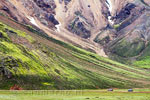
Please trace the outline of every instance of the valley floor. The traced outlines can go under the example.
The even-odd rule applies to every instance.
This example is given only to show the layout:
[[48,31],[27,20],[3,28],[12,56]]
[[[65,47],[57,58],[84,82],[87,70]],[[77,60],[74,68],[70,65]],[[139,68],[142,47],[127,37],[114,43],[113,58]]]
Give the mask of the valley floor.
[[127,92],[129,90],[125,89],[118,89],[113,92],[109,92],[106,90],[69,90],[42,90],[37,90],[31,91],[33,90],[21,91],[0,91],[0,100],[150,100],[150,89],[132,89],[135,91],[131,93]]

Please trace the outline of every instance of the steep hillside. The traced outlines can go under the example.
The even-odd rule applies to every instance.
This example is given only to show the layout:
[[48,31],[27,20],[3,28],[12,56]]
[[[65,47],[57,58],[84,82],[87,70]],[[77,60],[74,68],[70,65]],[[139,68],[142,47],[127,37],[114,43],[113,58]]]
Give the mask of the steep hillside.
[[0,68],[1,79],[0,85],[0,89],[8,89],[15,84],[19,85],[25,89],[76,89],[105,88],[114,87],[118,88],[141,87],[146,87],[150,85],[149,75],[148,71],[124,65],[108,59],[103,57],[97,56],[99,55],[84,50],[49,37],[43,32],[39,30],[38,31],[29,26],[17,23],[13,21],[2,16],[0,16],[0,63],[1,61]]
[[[134,2],[132,5],[136,7],[132,9],[131,14],[126,18],[124,19],[119,19],[116,21],[121,22],[121,23],[117,30],[119,35],[118,39],[111,43],[110,51],[113,53],[117,54],[117,55],[127,59],[131,61],[130,63],[134,63],[132,64],[143,68],[150,68],[149,51],[148,51],[150,47],[149,46],[150,38],[149,25],[149,21],[150,15],[149,17],[150,12],[150,8],[148,4],[146,2],[142,1],[134,1]],[[120,21],[122,20],[122,22]]]
[[[113,59],[121,62],[127,64],[129,64],[143,68],[150,68],[150,63],[149,57],[150,57],[149,53],[150,33],[149,28],[150,8],[149,4],[150,2],[147,0],[127,0],[120,1],[120,2],[116,0],[116,5],[114,9],[112,10],[111,14],[111,20],[113,21],[113,25],[110,27],[103,29],[96,37],[94,41],[105,47],[105,51],[109,57]],[[123,6],[121,2],[125,2],[124,3]],[[121,5],[117,5],[119,2]],[[118,10],[114,10],[116,9],[118,9]]]

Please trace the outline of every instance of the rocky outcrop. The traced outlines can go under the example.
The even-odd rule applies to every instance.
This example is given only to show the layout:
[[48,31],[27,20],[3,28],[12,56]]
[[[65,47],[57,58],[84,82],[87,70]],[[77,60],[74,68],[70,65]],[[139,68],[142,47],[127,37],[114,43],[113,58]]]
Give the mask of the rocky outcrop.
[[104,46],[115,39],[117,37],[116,34],[116,30],[112,29],[104,29],[106,30],[102,30],[96,37],[94,41],[97,43],[98,43]]
[[10,13],[10,9],[9,11],[8,7],[4,6],[0,9],[8,13]]
[[[35,12],[38,14],[40,14],[46,18],[43,18],[43,20],[52,22],[55,26],[56,25],[60,23],[55,19],[54,14],[55,16],[55,10],[56,6],[54,0],[41,0],[43,1],[39,0],[34,0],[34,1],[36,4],[40,9],[40,10],[44,10],[43,11],[42,13]],[[36,16],[39,18],[41,17]]]
[[[136,7],[136,5],[132,3],[128,3],[124,6],[126,7],[123,7],[119,13],[114,16],[113,15],[113,19],[117,19],[115,21],[117,24],[123,21],[131,15],[131,13],[135,12],[132,10]],[[134,11],[136,12],[138,11]]]
[[19,16],[22,16],[19,14],[15,14],[17,13],[17,9],[15,8],[16,7],[11,4],[11,3],[4,1],[6,0],[1,0],[0,3],[0,12],[7,16],[11,17],[12,18],[17,21],[22,21],[24,20],[20,18],[19,20]]
[[50,13],[50,12],[54,14],[55,13],[54,10],[56,7],[54,0],[41,0],[43,1],[39,0],[34,0],[34,1],[38,7],[39,7],[45,11]]
[[[0,75],[4,75],[2,76],[5,77],[9,79],[10,78],[12,78],[12,71],[15,71],[13,72],[17,71],[17,67],[19,67],[18,62],[18,60],[17,60],[14,58],[10,56],[9,56],[7,57],[6,57],[0,60],[1,61],[0,66]],[[20,63],[21,62],[19,62],[19,63]]]
[[0,1],[1,5],[0,3],[1,8],[0,6],[1,9],[0,9],[4,14],[9,16],[17,21],[24,23],[30,23],[29,20],[30,19],[34,17],[36,17],[40,22],[49,27],[54,27],[57,23],[58,25],[58,21],[57,21],[54,16],[55,14],[55,10],[56,6],[54,1],[52,0],[25,0],[15,1],[17,0],[12,1],[8,1],[2,0],[3,1]]
[[71,32],[76,34],[81,37],[86,39],[89,38],[90,38],[91,34],[91,30],[90,32],[92,25],[91,24],[87,22],[85,17],[81,15],[81,14],[78,10],[76,13],[75,11],[76,17],[68,26],[68,30],[71,31]]
[[55,18],[54,16],[55,14],[55,10],[56,6],[54,0],[41,0],[43,1],[39,0],[34,0],[34,3],[32,0],[28,1],[30,0],[22,0],[22,2],[24,6],[25,7],[29,9],[32,13],[32,15],[29,15],[33,17],[35,16],[40,22],[49,27],[53,27],[58,24],[58,22]]
[[[56,13],[56,19],[60,22],[62,26],[61,27],[66,29],[70,31],[68,32],[74,33],[79,36],[86,39],[91,37],[91,36],[95,35],[95,32],[92,31],[100,31],[98,30],[106,26],[107,26],[108,23],[107,18],[108,14],[109,16],[109,12],[107,7],[105,3],[105,2],[100,1],[96,0],[90,1],[92,0],[67,0],[63,2],[62,0],[60,1],[62,2],[56,3],[56,12],[60,12],[58,13]],[[67,3],[64,2],[68,1],[67,2]],[[59,15],[60,14],[62,15]]]

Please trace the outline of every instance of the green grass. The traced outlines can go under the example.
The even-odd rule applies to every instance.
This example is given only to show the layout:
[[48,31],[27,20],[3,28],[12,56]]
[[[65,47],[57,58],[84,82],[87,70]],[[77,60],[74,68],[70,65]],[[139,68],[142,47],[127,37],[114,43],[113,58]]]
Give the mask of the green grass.
[[117,24],[112,27],[117,30],[121,25],[121,23]]
[[150,94],[148,93],[137,92],[140,90],[137,90],[133,93],[128,93],[127,90],[115,90],[115,92],[107,92],[107,90],[83,90],[78,91],[78,90],[67,91],[61,90],[63,91],[52,91],[43,90],[39,91],[0,91],[0,99],[3,100],[150,100]]
[[148,69],[150,68],[150,51],[149,53],[150,47],[150,41],[147,46],[144,50],[142,54],[142,55],[137,58],[137,61],[133,62],[133,65],[143,68]]
[[128,43],[126,39],[123,39],[115,45],[112,50],[112,52],[113,52],[118,55],[122,57],[133,57],[139,55],[140,53],[145,47],[144,41],[143,41],[139,39],[135,39],[134,42],[130,43],[129,41]]
[[[0,89],[8,89],[15,84],[16,84],[27,90],[32,89],[87,89],[108,88],[112,87],[121,88],[144,87],[149,87],[149,75],[148,71],[139,69],[135,67],[127,66],[111,60],[107,58],[101,57],[97,54],[93,53],[63,42],[52,38],[47,36],[44,32],[35,30],[31,27],[27,26],[22,26],[26,32],[15,28],[18,27],[13,24],[11,27],[7,25],[7,21],[6,24],[2,23],[0,25],[0,30],[3,34],[4,37],[0,37],[0,60],[3,60],[3,58],[10,56],[14,58],[17,62],[18,66],[16,71],[10,68],[10,64],[6,67],[13,73],[13,77],[11,79],[3,78],[0,83]],[[7,33],[6,29],[12,31]]]
[[133,43],[128,42],[127,43],[128,39],[127,40],[124,38],[122,39],[112,46],[111,50],[112,50],[111,58],[122,63],[127,64],[133,66],[134,66],[145,69],[149,69],[150,67],[150,44],[149,42],[146,46],[145,43],[145,42],[139,39],[135,39],[135,40],[131,42]]
[[[149,45],[144,46],[144,44],[140,43],[140,42],[139,40],[139,45],[131,46],[132,45],[128,44],[130,46],[120,45],[116,46],[114,51],[116,51],[116,54],[112,54],[112,59],[116,59],[115,60],[120,62],[126,64],[133,66],[134,66],[145,69],[150,69],[150,51],[149,53],[150,49],[150,43],[147,44]],[[122,41],[120,44],[122,43],[123,45]],[[131,59],[135,58],[134,59],[134,60]],[[134,47],[136,48],[133,48]],[[125,57],[127,58],[124,58]]]

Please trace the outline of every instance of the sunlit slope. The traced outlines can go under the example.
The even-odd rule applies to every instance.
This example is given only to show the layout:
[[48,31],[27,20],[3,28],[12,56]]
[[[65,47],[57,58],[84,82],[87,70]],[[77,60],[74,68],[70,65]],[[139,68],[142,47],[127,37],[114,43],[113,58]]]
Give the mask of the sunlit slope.
[[[82,89],[105,88],[114,87],[119,88],[144,87],[149,86],[150,80],[148,71],[144,70],[137,69],[136,67],[127,66],[97,55],[66,43],[53,39],[49,37],[43,33],[35,30],[31,27],[15,23],[15,22],[2,17],[0,19],[0,34],[1,32],[0,41],[0,58],[1,64],[1,68],[8,72],[6,75],[2,75],[0,83],[0,89],[8,89],[15,84],[19,85],[25,89]],[[11,78],[9,80],[8,77],[10,74]],[[12,77],[11,75],[12,72]]]

